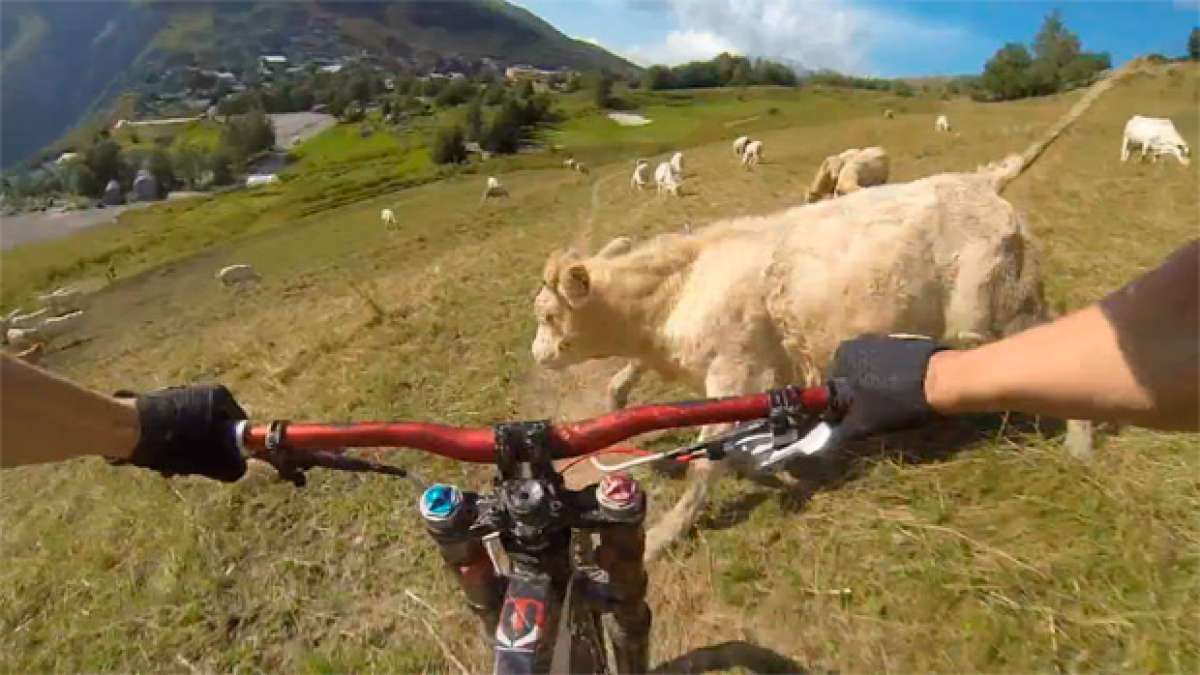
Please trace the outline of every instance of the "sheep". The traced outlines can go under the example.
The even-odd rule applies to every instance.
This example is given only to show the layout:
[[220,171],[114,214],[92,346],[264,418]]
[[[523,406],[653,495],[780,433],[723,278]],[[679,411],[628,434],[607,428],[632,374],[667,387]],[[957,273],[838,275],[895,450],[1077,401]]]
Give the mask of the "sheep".
[[381,211],[380,215],[382,223],[386,228],[390,229],[395,227],[399,224],[394,213],[391,209],[386,208]]
[[575,161],[573,167],[576,172],[583,175],[589,174],[589,170],[585,164],[581,162]]
[[571,157],[569,157],[563,161],[563,167],[571,170],[575,169],[576,161]]
[[635,168],[631,177],[630,184],[631,189],[641,190],[649,183],[648,174],[648,169],[649,165],[647,161],[639,158],[635,163]]
[[891,109],[885,109],[882,116],[886,119],[894,119],[895,115],[894,111]]
[[935,121],[935,131],[940,132],[950,132],[952,128],[947,116],[943,114],[939,114]]
[[742,163],[745,168],[751,169],[759,163],[761,159],[762,146],[762,142],[758,140],[754,140],[747,144],[742,155]]
[[684,172],[684,165],[683,152],[677,151],[672,156],[669,161],[672,171],[676,174],[677,182],[682,179]]
[[5,328],[28,328],[32,327],[42,320],[51,316],[51,310],[44,307],[43,308],[24,314],[19,314],[19,310],[15,310],[5,318],[6,324]]
[[481,203],[485,201],[490,197],[509,196],[508,192],[498,179],[493,176],[488,176],[485,189],[481,199]]
[[679,197],[679,189],[682,178],[673,168],[671,164],[667,162],[661,162],[656,169],[655,174],[656,190],[658,194],[667,193]]
[[250,264],[236,264],[224,267],[216,273],[216,277],[224,286],[239,285],[245,282],[252,281],[259,281],[261,278]]
[[739,157],[741,157],[747,145],[751,139],[747,136],[739,136],[733,143],[733,152]]

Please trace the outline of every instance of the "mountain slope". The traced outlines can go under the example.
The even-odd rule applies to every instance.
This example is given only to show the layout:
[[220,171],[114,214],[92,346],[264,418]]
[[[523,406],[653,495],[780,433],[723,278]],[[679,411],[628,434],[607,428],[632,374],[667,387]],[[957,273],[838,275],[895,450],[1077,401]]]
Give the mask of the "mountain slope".
[[155,77],[168,67],[183,65],[228,69],[251,69],[259,55],[280,52],[294,59],[351,55],[366,50],[389,66],[424,71],[445,64],[490,58],[502,64],[527,63],[548,67],[562,66],[632,73],[637,67],[597,46],[567,37],[534,14],[500,0],[405,0],[397,2],[312,0],[273,3],[265,0],[170,2],[166,0],[103,0],[96,2],[42,2],[12,1],[0,3],[0,159],[6,167],[18,162],[77,124],[84,115],[132,84]]

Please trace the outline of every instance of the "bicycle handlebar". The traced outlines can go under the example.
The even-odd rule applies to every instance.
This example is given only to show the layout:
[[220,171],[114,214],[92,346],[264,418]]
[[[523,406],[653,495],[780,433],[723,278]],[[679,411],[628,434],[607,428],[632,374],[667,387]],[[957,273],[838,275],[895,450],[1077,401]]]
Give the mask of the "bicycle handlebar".
[[[768,417],[771,407],[770,393],[761,393],[742,396],[641,406],[617,411],[584,421],[552,425],[549,429],[552,455],[556,459],[586,455],[638,435],[652,431],[711,424],[748,421]],[[338,424],[289,423],[282,433],[281,445],[314,450],[334,450],[342,448],[392,446],[418,449],[461,461],[490,464],[496,457],[495,433],[492,427],[468,428],[418,422],[362,422]],[[780,390],[790,405],[810,414],[829,410],[833,397],[828,385],[808,389],[790,386]],[[252,453],[266,451],[272,426],[243,423],[236,428],[240,448]]]

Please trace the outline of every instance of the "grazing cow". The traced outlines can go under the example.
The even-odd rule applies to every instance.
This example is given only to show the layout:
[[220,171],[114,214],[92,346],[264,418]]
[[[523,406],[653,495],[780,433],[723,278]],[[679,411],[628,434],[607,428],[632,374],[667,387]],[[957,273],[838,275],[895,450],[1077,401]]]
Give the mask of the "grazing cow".
[[[534,301],[537,330],[531,349],[541,366],[559,368],[596,358],[625,357],[635,361],[621,372],[634,379],[643,366],[670,380],[682,380],[709,397],[742,394],[790,383],[821,383],[838,343],[865,332],[922,334],[945,340],[995,338],[1036,323],[1044,314],[1036,256],[1023,223],[1010,204],[998,196],[993,174],[942,174],[917,181],[861,191],[834,202],[795,207],[768,215],[719,222],[688,234],[664,235],[622,254],[584,258],[553,254],[544,268],[543,287]],[[714,479],[726,469],[702,461],[685,497],[649,533],[646,556],[653,557],[692,525]],[[702,435],[710,438],[720,428],[706,428]]]
[[661,162],[655,170],[655,176],[656,190],[657,194],[661,194],[665,192],[674,196],[679,197],[679,189],[682,181],[681,177],[668,162]]
[[684,174],[684,161],[683,152],[677,151],[672,156],[669,161],[672,171],[675,173],[679,180],[681,180]]
[[889,175],[890,163],[886,151],[879,146],[862,149],[849,149],[837,155],[827,157],[819,168],[806,197],[806,203],[815,202],[825,198],[845,195],[867,187],[886,183]]
[[386,228],[391,229],[397,227],[398,223],[397,219],[393,211],[386,208],[382,210],[380,215],[382,223]]
[[224,267],[216,273],[216,277],[224,286],[239,285],[246,282],[255,281],[260,281],[261,278],[250,264],[236,264]]
[[739,157],[741,157],[747,145],[751,139],[746,136],[739,136],[733,143],[733,152]]
[[883,115],[885,119],[894,119],[895,115],[894,111],[891,109],[884,109]]
[[1160,155],[1173,155],[1185,166],[1190,165],[1190,148],[1178,132],[1170,119],[1145,117],[1135,114],[1125,125],[1121,150],[1121,162],[1127,161],[1133,147],[1141,147],[1140,161],[1150,154],[1155,163]]
[[935,131],[940,132],[951,132],[951,125],[946,115],[940,113],[935,120]]
[[481,203],[491,197],[509,196],[509,193],[499,180],[493,176],[487,176],[486,185],[481,199]]
[[747,144],[742,155],[742,163],[745,168],[751,169],[759,163],[761,159],[762,147],[762,141],[754,140]]
[[83,292],[75,289],[58,288],[48,294],[39,295],[39,301],[49,310],[51,314],[56,316],[69,313],[83,308],[84,300]]
[[649,165],[647,161],[643,159],[638,159],[635,163],[635,167],[630,180],[630,185],[631,189],[641,190],[649,183]]

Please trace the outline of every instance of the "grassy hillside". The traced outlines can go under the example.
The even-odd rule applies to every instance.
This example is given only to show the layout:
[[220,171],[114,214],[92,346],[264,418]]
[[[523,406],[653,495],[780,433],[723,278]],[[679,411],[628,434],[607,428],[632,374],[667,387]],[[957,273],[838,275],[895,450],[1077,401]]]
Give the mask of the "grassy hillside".
[[[598,157],[590,179],[551,166],[551,158],[516,160],[503,178],[513,198],[480,206],[481,175],[457,175],[409,189],[351,196],[351,188],[408,160],[410,153],[382,146],[353,163],[333,160],[352,140],[332,135],[312,141],[294,178],[277,188],[146,210],[144,218],[43,249],[16,250],[1,257],[6,291],[93,249],[124,245],[147,262],[95,294],[87,342],[49,356],[48,367],[106,391],[204,379],[228,383],[255,418],[418,418],[463,424],[592,411],[606,371],[594,366],[551,377],[531,366],[532,296],[546,254],[569,243],[599,245],[614,235],[640,236],[795,204],[825,154],[878,142],[891,151],[896,181],[974,167],[1026,146],[1068,109],[1076,95],[997,104],[913,102],[912,111],[883,121],[870,94],[810,93],[771,105],[781,113],[725,126],[764,113],[760,101],[680,101],[679,119],[629,136],[596,116],[564,125],[563,140]],[[731,640],[758,648],[723,651],[733,666],[750,650],[784,659],[785,670],[1006,672],[1123,670],[1194,672],[1200,665],[1199,457],[1195,436],[1129,430],[1111,439],[1091,464],[1078,463],[1018,420],[982,417],[887,442],[881,457],[864,460],[847,483],[816,492],[811,484],[782,492],[732,480],[722,486],[694,536],[651,569],[655,663]],[[488,668],[488,656],[418,521],[413,484],[376,477],[315,474],[302,492],[257,471],[235,486],[157,477],[92,461],[5,471],[0,506],[0,671],[230,669],[234,667],[297,672],[454,670],[448,652],[474,672]],[[1117,85],[1008,192],[1036,229],[1052,302],[1075,308],[1149,266],[1196,233],[1197,168],[1117,162],[1119,132],[1131,109],[1173,117],[1193,147],[1200,139],[1193,113],[1200,87],[1200,68],[1176,66]],[[629,157],[658,144],[688,144],[687,196],[676,201],[628,191]],[[488,472],[398,452],[390,458],[429,477],[483,487]],[[242,294],[223,292],[211,278],[217,267],[234,262],[254,263],[266,281]],[[766,162],[751,174],[737,169],[728,142],[743,129],[765,140]],[[965,448],[939,461],[900,463],[894,449],[944,447],[949,435],[967,439]],[[654,512],[670,504],[683,485],[647,475]],[[947,111],[961,135],[933,134],[934,107]],[[636,395],[643,400],[689,393],[652,381]],[[394,209],[402,227],[389,233],[377,221],[380,207]],[[628,144],[620,161],[603,164],[610,140]],[[329,199],[328,208],[304,216],[304,199]],[[198,254],[190,235],[194,229],[212,238]],[[729,118],[707,117],[711,106],[729,106]]]

